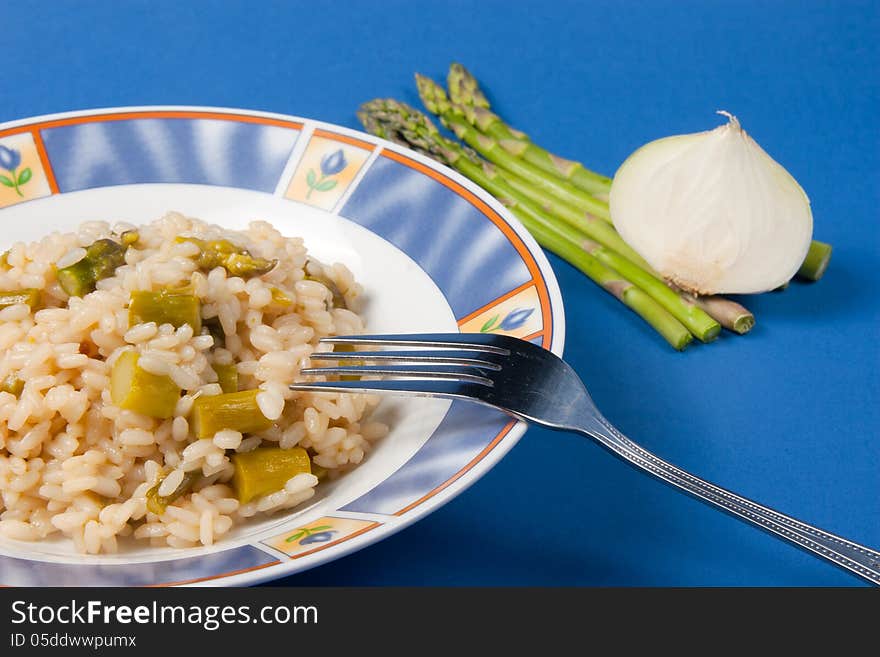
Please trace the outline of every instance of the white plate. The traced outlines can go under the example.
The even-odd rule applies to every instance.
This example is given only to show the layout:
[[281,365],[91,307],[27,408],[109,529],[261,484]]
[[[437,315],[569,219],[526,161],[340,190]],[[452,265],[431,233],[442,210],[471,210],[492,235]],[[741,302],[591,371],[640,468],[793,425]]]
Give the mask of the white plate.
[[[183,107],[149,107],[86,111],[31,119],[0,125],[0,175],[15,184],[0,186],[1,247],[95,219],[149,222],[171,209],[235,229],[254,219],[266,219],[287,235],[304,236],[307,248],[321,260],[345,262],[366,290],[365,315],[369,332],[497,332],[531,340],[561,355],[564,337],[564,315],[557,283],[543,253],[521,225],[484,191],[448,169],[410,151],[359,132],[306,119],[243,110]],[[376,412],[393,428],[358,468],[337,481],[319,486],[319,493],[304,506],[287,513],[245,523],[213,547],[182,550],[125,545],[117,555],[78,555],[66,539],[29,543],[0,540],[0,585],[243,585],[287,575],[335,559],[398,531],[457,495],[495,464],[518,441],[526,426],[484,408],[460,402],[386,398]]]

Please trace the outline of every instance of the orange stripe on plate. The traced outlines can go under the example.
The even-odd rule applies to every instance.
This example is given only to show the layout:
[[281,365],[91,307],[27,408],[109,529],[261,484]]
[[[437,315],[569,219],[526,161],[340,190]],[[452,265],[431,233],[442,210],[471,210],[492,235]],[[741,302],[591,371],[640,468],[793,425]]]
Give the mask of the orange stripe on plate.
[[[466,199],[495,224],[517,251],[525,263],[533,279],[543,281],[543,277],[537,264],[526,246],[510,225],[506,222],[480,198],[458,183],[453,181],[444,174],[406,156],[384,148],[381,155],[422,173],[439,182],[452,191]],[[537,289],[546,331],[543,347],[549,348],[552,323],[550,311],[549,294],[545,285],[538,285]]]
[[129,112],[100,114],[85,116],[70,117],[21,126],[0,131],[0,137],[31,131],[91,123],[143,119],[203,119],[224,120],[282,127],[300,130],[304,125],[300,122],[272,118],[230,113],[175,110],[151,110]]
[[335,141],[337,141],[358,147],[365,150],[371,151],[375,150],[376,145],[371,143],[360,140],[355,138],[340,134],[321,129],[316,129],[312,135]]
[[197,583],[217,579],[228,577],[258,570],[277,565],[281,563],[280,559],[275,561],[260,565],[216,575],[203,577],[190,580],[185,580],[176,582],[150,585],[146,585],[145,588],[154,588],[178,586]]
[[481,452],[470,461],[467,465],[446,481],[438,486],[428,493],[393,514],[393,515],[400,516],[421,504],[449,486],[475,466],[480,461],[505,437],[512,427],[516,424],[516,420],[511,420]]
[[509,299],[535,284],[534,280],[530,280],[514,289],[488,303],[457,321],[459,326],[460,326],[478,316],[493,307]]
[[34,128],[31,132],[44,173],[52,194],[58,194],[59,191],[57,183],[41,137],[40,131]]
[[354,538],[367,532],[381,525],[381,523],[375,522],[344,537],[308,551],[296,554],[289,557],[292,559],[296,559],[313,554],[322,550],[339,544]]
[[543,328],[542,330],[536,332],[532,334],[525,336],[521,339],[528,341],[530,341],[540,336],[544,333],[544,332]]

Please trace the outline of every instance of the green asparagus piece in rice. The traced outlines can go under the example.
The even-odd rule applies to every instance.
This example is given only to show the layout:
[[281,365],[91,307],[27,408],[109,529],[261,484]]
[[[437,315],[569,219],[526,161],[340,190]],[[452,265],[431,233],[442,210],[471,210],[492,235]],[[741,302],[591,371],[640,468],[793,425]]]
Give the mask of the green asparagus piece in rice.
[[0,391],[8,393],[18,397],[21,395],[24,387],[24,381],[14,374],[8,374],[0,383]]
[[237,431],[243,434],[261,432],[271,427],[274,423],[264,416],[256,399],[261,390],[255,389],[210,396],[202,396],[195,400],[192,410],[193,427],[196,437],[200,439],[212,438],[219,431],[226,429]]
[[216,363],[212,366],[218,378],[218,383],[224,393],[231,393],[238,392],[238,372],[237,367],[234,363],[224,364]]
[[233,454],[231,458],[234,467],[233,488],[239,501],[244,504],[254,499],[283,489],[287,481],[299,474],[311,474],[311,460],[305,449],[298,447],[283,449],[279,447],[265,447],[246,452]]
[[270,305],[277,308],[284,309],[288,308],[294,304],[294,300],[283,290],[277,287],[271,287],[271,295],[272,301]]
[[217,240],[204,240],[193,237],[178,237],[176,242],[189,242],[195,244],[200,248],[200,252],[196,257],[196,261],[201,269],[208,271],[219,266],[225,268],[230,275],[245,278],[249,278],[267,273],[277,265],[277,260],[270,260],[253,256],[245,249],[225,239]]
[[0,291],[0,309],[19,304],[26,304],[32,309],[36,308],[39,304],[41,299],[41,290],[34,288],[25,288],[25,289],[14,291]]
[[126,247],[131,246],[135,246],[138,242],[140,238],[139,231],[133,229],[124,231],[120,236],[120,241],[122,245]]
[[157,325],[170,324],[176,328],[188,323],[193,329],[194,333],[198,334],[201,329],[201,304],[199,298],[193,295],[173,293],[166,290],[156,292],[146,291],[135,291],[131,293],[129,309],[129,326],[154,321]]
[[63,290],[72,297],[81,297],[95,290],[96,284],[100,280],[113,276],[117,268],[125,263],[124,257],[127,247],[109,238],[104,238],[98,240],[87,247],[85,256],[77,262],[57,271],[57,278]]
[[132,349],[121,354],[114,363],[111,370],[111,398],[114,404],[120,408],[152,417],[164,419],[172,417],[177,403],[180,397],[180,389],[169,376],[154,374],[145,370],[138,365],[140,355]]
[[147,509],[150,512],[159,515],[163,515],[169,505],[190,491],[199,474],[195,471],[186,472],[180,484],[171,494],[164,496],[159,495],[158,491],[167,473],[161,477],[153,487],[148,490],[145,496]]
[[347,308],[346,303],[343,295],[334,281],[323,275],[311,273],[309,270],[309,263],[307,262],[305,267],[306,273],[304,280],[314,281],[322,284],[330,290],[332,294],[332,301],[333,307],[340,308]]
[[225,343],[225,334],[218,317],[214,317],[203,320],[201,334],[209,334],[214,338],[214,347],[222,347]]

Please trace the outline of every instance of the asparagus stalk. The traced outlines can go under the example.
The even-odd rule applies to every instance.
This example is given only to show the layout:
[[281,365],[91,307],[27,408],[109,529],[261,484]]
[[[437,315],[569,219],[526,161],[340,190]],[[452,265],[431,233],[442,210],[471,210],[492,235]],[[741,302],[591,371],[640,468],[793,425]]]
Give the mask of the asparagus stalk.
[[430,78],[417,74],[416,78],[420,96],[426,107],[433,113],[439,116],[445,126],[454,132],[456,136],[491,162],[528,180],[533,184],[559,199],[581,210],[601,217],[610,222],[610,215],[607,204],[559,177],[549,174],[533,164],[513,155],[502,148],[498,141],[480,132],[467,121],[449,100],[444,89]]
[[584,239],[581,244],[582,248],[602,262],[625,275],[653,298],[681,322],[698,338],[705,343],[716,339],[721,329],[721,325],[693,302],[683,297],[667,285],[644,270],[637,267],[617,253],[589,239]]
[[378,100],[364,105],[358,115],[367,130],[372,133],[411,147],[455,168],[501,200],[526,227],[541,245],[565,259],[630,308],[657,330],[675,349],[682,350],[692,339],[691,333],[674,317],[642,290],[579,246],[578,240],[584,238],[574,229],[563,229],[540,208],[523,199],[513,188],[508,185],[491,164],[480,161],[458,144],[442,137],[427,117],[401,103]]
[[753,314],[743,306],[726,298],[717,295],[701,296],[696,296],[679,291],[684,299],[695,304],[721,324],[725,329],[741,334],[745,334],[755,326],[755,319]]
[[607,201],[612,179],[588,169],[581,163],[565,159],[547,151],[529,140],[525,134],[508,126],[499,116],[490,110],[490,106],[477,81],[467,69],[460,64],[452,63],[447,79],[450,98],[470,123],[480,131],[498,140],[500,146],[510,153],[531,163],[546,172],[569,181],[575,186],[603,200]]
[[811,244],[807,255],[804,262],[797,273],[797,277],[811,281],[816,281],[820,279],[826,270],[832,254],[832,246],[826,243],[814,240]]
[[507,183],[521,195],[550,214],[581,230],[597,242],[614,250],[642,269],[651,272],[651,267],[639,254],[623,240],[610,223],[591,214],[583,212],[576,208],[559,200],[545,191],[532,185],[526,180],[510,172],[501,172]]

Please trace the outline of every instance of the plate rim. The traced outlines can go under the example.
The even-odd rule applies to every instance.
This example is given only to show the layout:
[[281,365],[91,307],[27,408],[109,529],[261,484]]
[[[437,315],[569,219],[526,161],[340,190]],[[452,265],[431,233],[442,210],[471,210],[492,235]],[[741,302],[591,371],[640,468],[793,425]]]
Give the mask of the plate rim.
[[[559,357],[563,356],[566,333],[564,302],[556,275],[544,251],[524,226],[504,205],[485,190],[455,170],[413,150],[363,131],[334,123],[292,114],[245,108],[203,105],[162,105],[113,106],[74,110],[32,116],[0,123],[0,138],[10,131],[36,124],[78,118],[129,113],[189,112],[272,119],[300,125],[301,134],[308,127],[327,130],[376,145],[378,157],[383,150],[395,153],[417,162],[455,182],[481,200],[506,223],[523,242],[544,280],[550,301],[550,313],[553,327],[549,350]],[[301,562],[289,557],[285,560],[276,556],[276,561],[241,572],[216,575],[210,579],[164,583],[157,586],[231,586],[254,585],[292,575],[326,564],[353,553],[393,535],[429,515],[465,491],[485,475],[517,444],[528,428],[527,422],[516,421],[494,446],[466,470],[428,498],[397,516],[394,523],[379,523],[365,531],[322,549],[322,557]],[[329,212],[343,218],[340,209]]]

